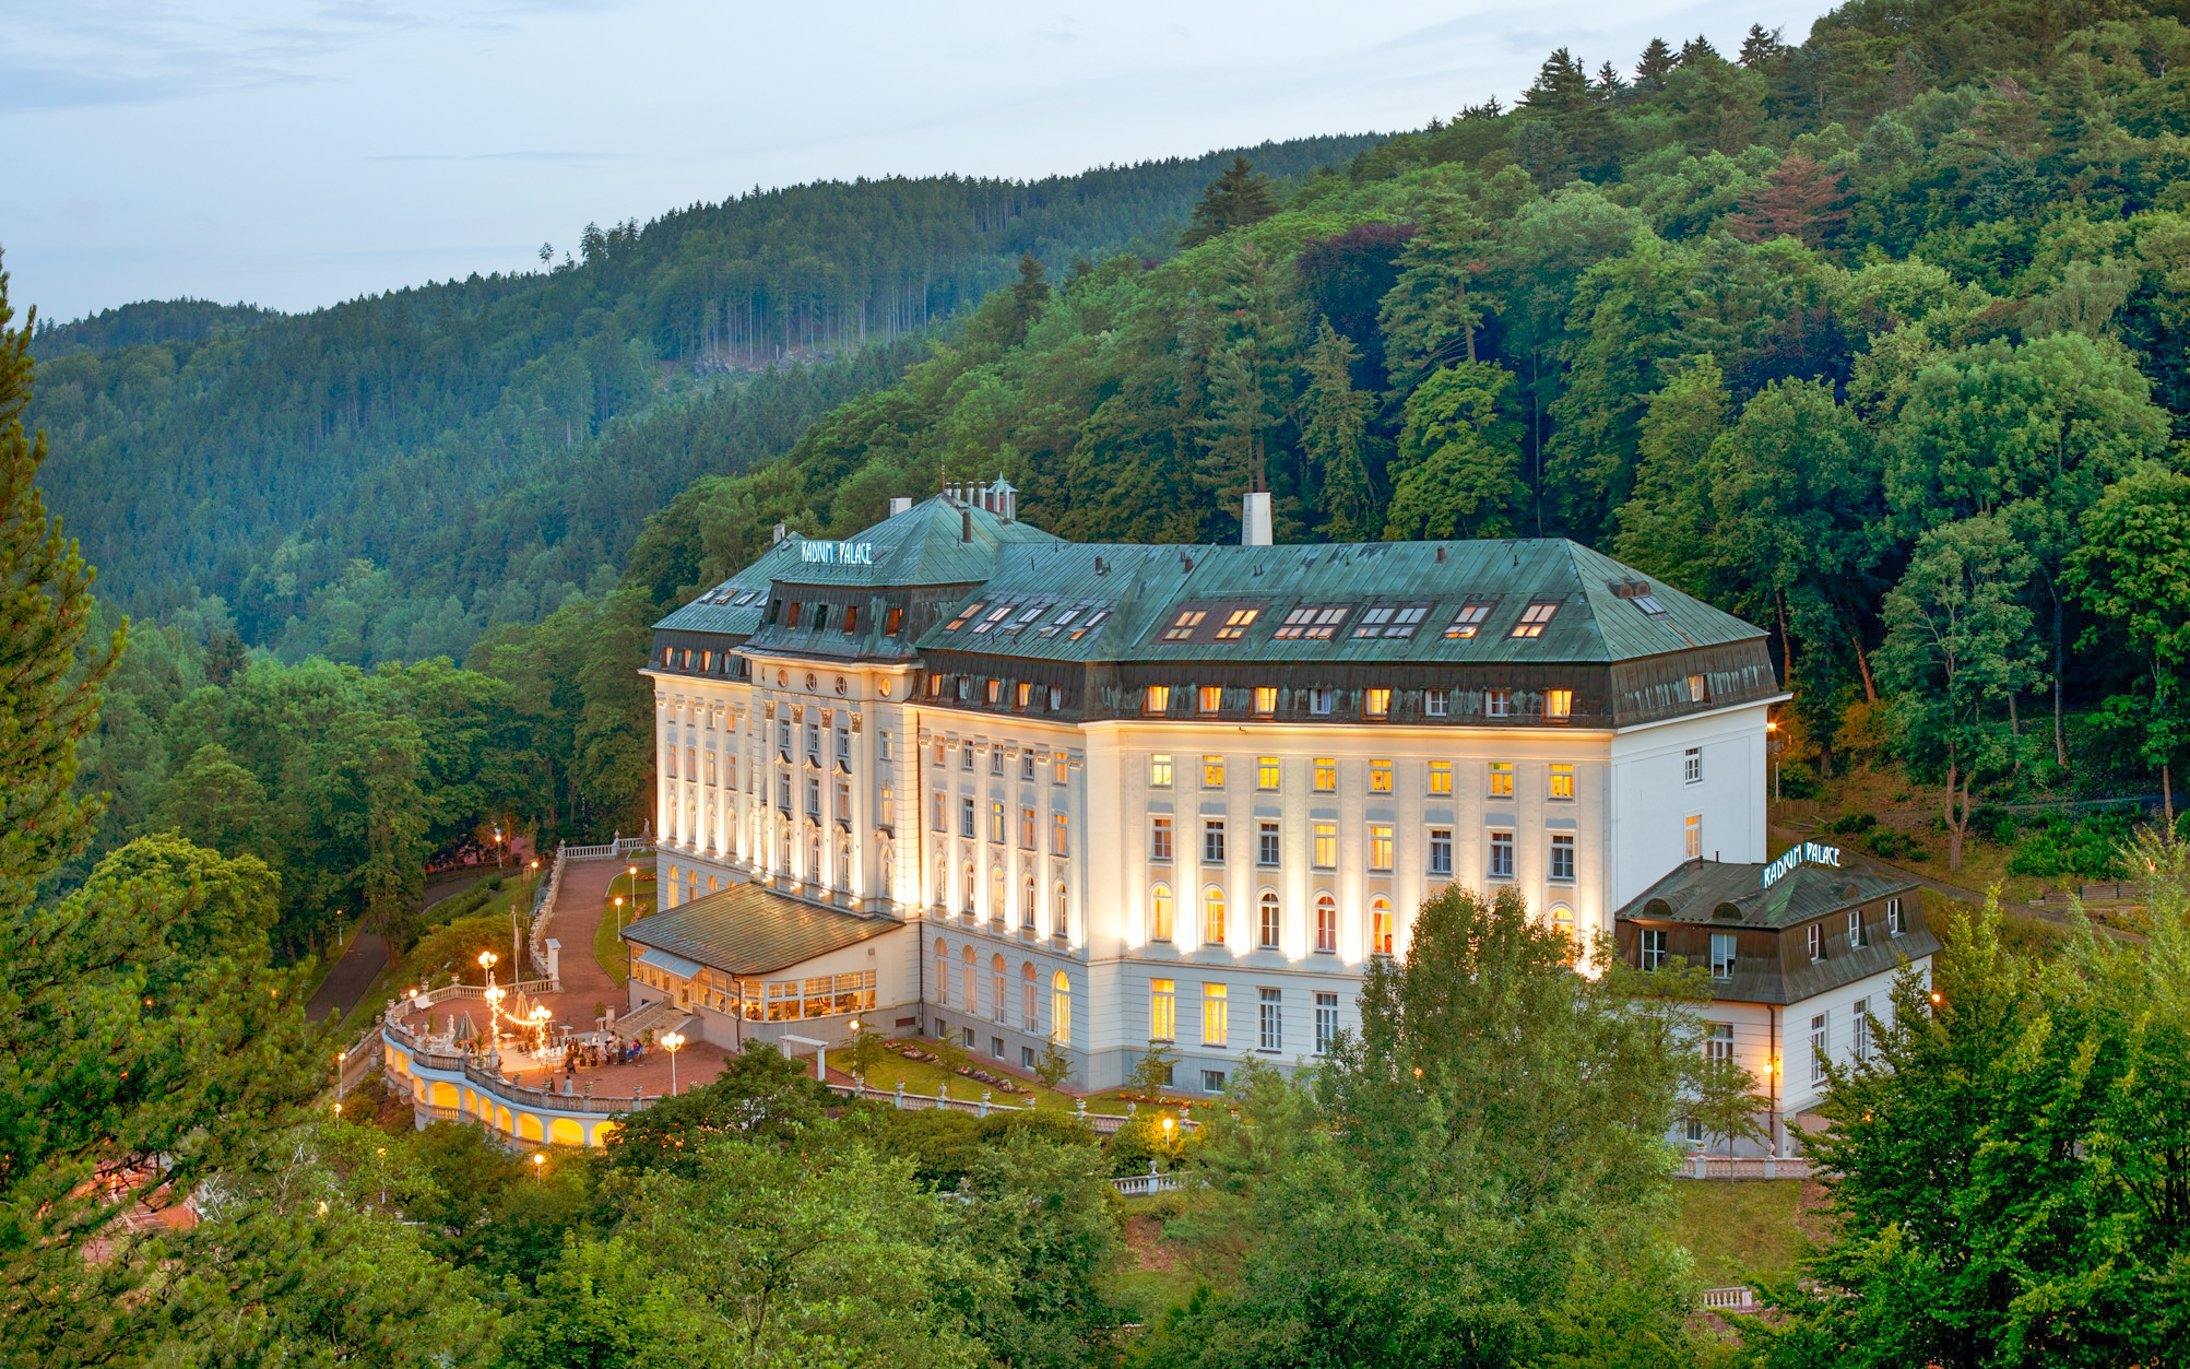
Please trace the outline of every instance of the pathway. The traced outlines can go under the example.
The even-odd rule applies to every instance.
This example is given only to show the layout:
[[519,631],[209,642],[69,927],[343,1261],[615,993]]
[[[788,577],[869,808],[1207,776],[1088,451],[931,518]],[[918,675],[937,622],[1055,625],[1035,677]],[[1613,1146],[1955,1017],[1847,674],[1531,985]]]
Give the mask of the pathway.
[[561,998],[572,1003],[604,1003],[621,1008],[628,1000],[625,992],[595,960],[593,950],[596,931],[607,911],[603,908],[611,882],[623,879],[629,860],[566,861],[553,905],[545,911],[545,936],[560,941]]
[[[1885,876],[1898,876],[1914,882],[1923,889],[1953,901],[1980,908],[1989,901],[1986,893],[1951,884],[1913,869],[1859,852],[1844,844],[1841,849],[1845,866],[1849,868]],[[2073,926],[2073,918],[2064,911],[2001,899],[2000,906],[2005,910],[2066,927]],[[1772,824],[1767,826],[1772,836],[1791,843],[1797,839],[1812,839],[1818,830],[1816,824],[1809,824],[1799,829],[1791,825]],[[2114,935],[2122,935],[2112,929],[2103,929]]]
[[[343,1017],[367,994],[389,963],[389,952],[384,936],[362,928],[310,997],[306,1009],[308,1021]],[[426,910],[500,871],[491,866],[471,869],[427,883],[421,907]]]

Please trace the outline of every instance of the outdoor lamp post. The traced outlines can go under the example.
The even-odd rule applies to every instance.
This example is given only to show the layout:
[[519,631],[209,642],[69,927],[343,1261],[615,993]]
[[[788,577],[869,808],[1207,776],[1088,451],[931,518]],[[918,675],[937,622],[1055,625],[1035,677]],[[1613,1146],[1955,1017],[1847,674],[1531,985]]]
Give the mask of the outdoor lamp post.
[[544,1181],[544,1168],[546,1160],[544,1153],[535,1151],[531,1158],[537,1179]]
[[338,1104],[344,1095],[344,1069],[347,1051],[338,1051],[336,1055],[337,1075],[337,1096]]
[[660,1038],[659,1043],[669,1055],[671,1071],[671,1097],[675,1096],[677,1092],[675,1060],[677,1053],[687,1043],[681,1033],[671,1030]]
[[1767,746],[1771,759],[1771,800],[1777,803],[1781,796],[1780,778],[1781,768],[1781,756],[1786,746],[1786,739],[1776,718],[1766,723]]

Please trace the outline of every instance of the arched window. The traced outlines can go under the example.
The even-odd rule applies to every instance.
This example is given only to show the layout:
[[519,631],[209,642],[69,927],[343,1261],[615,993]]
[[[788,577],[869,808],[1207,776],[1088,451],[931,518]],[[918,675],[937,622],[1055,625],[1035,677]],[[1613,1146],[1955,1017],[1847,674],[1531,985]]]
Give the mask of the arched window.
[[811,882],[819,885],[824,882],[824,876],[822,858],[822,841],[817,835],[809,843],[807,879]]
[[1036,967],[1032,961],[1023,962],[1021,975],[1022,981],[1022,1003],[1023,1027],[1028,1032],[1036,1032],[1039,1026],[1038,984]]
[[1169,885],[1158,883],[1152,887],[1150,898],[1150,938],[1155,941],[1169,941],[1173,939],[1173,899]]
[[950,964],[946,942],[939,937],[934,943],[935,973],[935,989],[938,1005],[950,1006],[950,988],[949,984]]
[[1037,891],[1035,878],[1031,871],[1026,874],[1023,882],[1020,915],[1020,925],[1023,929],[1031,932],[1036,926]]
[[989,918],[1000,923],[1006,915],[1005,873],[1001,863],[993,863],[991,869]]
[[1203,943],[1210,945],[1223,945],[1226,939],[1226,902],[1222,889],[1210,885],[1205,891],[1204,902]]
[[1069,902],[1067,886],[1063,881],[1058,881],[1054,887],[1053,934],[1061,936],[1069,936]]
[[667,906],[675,906],[677,901],[677,894],[680,887],[681,876],[680,867],[673,865],[669,867],[668,878],[664,886]]
[[990,1006],[990,1017],[1000,1024],[1006,1020],[1008,999],[1008,984],[1005,958],[999,953],[992,956],[991,968],[992,980],[992,1000]]
[[1051,982],[1052,1000],[1052,1040],[1063,1047],[1071,1044],[1072,998],[1070,980],[1066,972],[1060,970],[1053,973]]
[[1338,913],[1336,901],[1328,892],[1318,894],[1315,904],[1315,949],[1319,952],[1336,952],[1338,948]]
[[1549,911],[1552,926],[1567,938],[1564,959],[1568,965],[1574,964],[1578,954],[1578,943],[1575,938],[1574,916],[1570,906],[1562,902],[1553,904]]
[[1274,890],[1264,890],[1258,900],[1259,946],[1263,948],[1276,948],[1280,946],[1282,934],[1282,917],[1279,897]]
[[977,956],[974,947],[969,944],[964,949],[962,954],[964,1001],[965,1010],[970,1014],[978,1014]]
[[973,863],[969,861],[962,868],[962,912],[969,917],[974,916],[976,893],[976,872]]
[[1387,956],[1394,954],[1394,916],[1392,906],[1388,898],[1378,895],[1371,902],[1371,934],[1370,949],[1372,954]]

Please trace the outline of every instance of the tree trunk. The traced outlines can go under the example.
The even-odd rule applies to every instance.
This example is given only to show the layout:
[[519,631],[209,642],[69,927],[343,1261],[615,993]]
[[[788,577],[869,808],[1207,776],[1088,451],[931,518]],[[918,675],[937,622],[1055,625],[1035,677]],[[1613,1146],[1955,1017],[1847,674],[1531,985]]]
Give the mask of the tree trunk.
[[1947,780],[1946,802],[1944,814],[1949,838],[1949,871],[1959,871],[1962,862],[1964,838],[1968,823],[1969,805],[1968,791],[1969,781],[1966,775],[1960,776],[1959,787],[1957,767],[1950,765]]
[[1776,595],[1782,643],[1782,660],[1783,686],[1791,689],[1794,675],[1792,663],[1792,642],[1784,591],[1780,591]]
[[1847,624],[1865,691],[1865,698],[1867,703],[1876,703],[1879,697],[1858,627],[1852,620]]
[[2172,834],[2175,824],[2175,815],[2172,802],[2171,781],[2171,762],[2163,761],[2160,772],[2162,785],[2164,819],[2168,832]]
[[2049,581],[2049,591],[2053,599],[2053,660],[2052,683],[2053,727],[2057,764],[2066,769],[2069,763],[2065,747],[2062,682],[2064,662],[2064,620],[2063,607],[2057,592],[2053,591]]

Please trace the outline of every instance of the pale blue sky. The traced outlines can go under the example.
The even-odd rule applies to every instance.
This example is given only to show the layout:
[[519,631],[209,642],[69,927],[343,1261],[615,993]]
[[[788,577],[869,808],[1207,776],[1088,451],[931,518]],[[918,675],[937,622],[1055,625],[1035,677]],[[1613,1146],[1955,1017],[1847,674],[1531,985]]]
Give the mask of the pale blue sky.
[[1510,102],[1554,45],[1629,68],[1647,37],[1706,34],[1729,56],[1752,21],[1801,39],[1824,0],[1533,0],[1529,3],[1119,0],[1063,6],[994,3],[680,3],[676,0],[412,0],[411,4],[261,0],[10,0],[0,58],[0,237],[15,300],[57,320],[137,299],[190,295],[294,309],[450,275],[532,268],[541,241],[574,246],[580,228],[771,186],[824,178],[950,172],[1026,177],[1306,134],[1411,128],[1494,94]]

